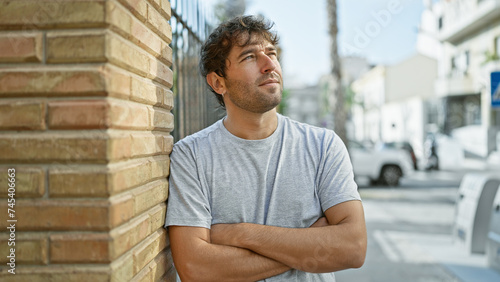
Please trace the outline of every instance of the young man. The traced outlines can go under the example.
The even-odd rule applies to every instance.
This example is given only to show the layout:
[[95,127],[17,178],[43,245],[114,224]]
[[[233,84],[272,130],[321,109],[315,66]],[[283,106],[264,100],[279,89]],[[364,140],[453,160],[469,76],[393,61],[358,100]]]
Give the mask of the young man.
[[332,131],[299,123],[276,113],[276,106],[280,103],[283,87],[282,74],[277,52],[277,36],[270,31],[272,25],[260,19],[245,15],[221,24],[210,36],[202,48],[200,69],[208,84],[227,111],[227,116],[213,125],[176,143],[171,158],[170,191],[166,218],[174,263],[180,279],[186,281],[335,281],[334,271],[363,266],[366,252],[366,230],[363,210],[347,152],[340,138]]

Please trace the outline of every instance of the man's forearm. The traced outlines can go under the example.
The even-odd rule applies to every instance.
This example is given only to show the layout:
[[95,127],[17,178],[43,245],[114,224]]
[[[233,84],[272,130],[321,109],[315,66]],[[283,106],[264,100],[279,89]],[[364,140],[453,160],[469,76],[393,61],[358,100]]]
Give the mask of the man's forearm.
[[245,248],[267,257],[281,262],[293,268],[308,272],[331,272],[349,268],[357,268],[363,264],[366,252],[366,229],[361,209],[350,209],[358,204],[352,203],[344,206],[354,216],[335,218],[333,210],[328,211],[330,218],[326,226],[306,228],[286,228],[247,223],[213,225],[211,232],[212,243]]
[[337,226],[329,226],[317,228],[310,228],[294,229],[252,224],[240,224],[238,228],[243,235],[239,241],[235,241],[234,245],[251,250],[262,255],[279,261],[293,268],[308,272],[331,272],[356,267],[360,267],[362,263],[358,263],[358,253],[363,249],[357,239],[352,237],[346,240],[347,236],[353,236],[352,233],[342,229]]
[[196,254],[197,258],[194,262],[198,261],[198,264],[194,263],[190,272],[197,272],[192,281],[257,281],[277,275],[290,270],[290,267],[270,258],[265,257],[249,250],[236,247],[210,244],[203,250],[203,254]]
[[211,243],[204,238],[195,236],[190,238],[187,233],[199,235],[200,229],[185,227],[170,227],[170,231],[172,253],[176,268],[182,281],[255,281],[260,280],[280,274],[290,269],[289,267],[270,258],[265,257],[249,250],[231,246],[216,245]]

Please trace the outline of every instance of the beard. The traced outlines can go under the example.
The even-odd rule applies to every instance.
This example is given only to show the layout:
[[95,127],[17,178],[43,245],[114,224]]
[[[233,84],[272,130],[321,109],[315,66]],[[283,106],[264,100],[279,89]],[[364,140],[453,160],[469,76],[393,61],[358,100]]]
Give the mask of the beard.
[[[283,89],[281,79],[278,75],[274,75],[270,74],[260,78],[256,82],[252,83],[239,80],[227,79],[226,77],[226,86],[228,90],[226,94],[231,102],[238,107],[253,113],[265,113],[277,107],[281,101]],[[260,84],[270,78],[276,78],[281,83],[262,87]]]

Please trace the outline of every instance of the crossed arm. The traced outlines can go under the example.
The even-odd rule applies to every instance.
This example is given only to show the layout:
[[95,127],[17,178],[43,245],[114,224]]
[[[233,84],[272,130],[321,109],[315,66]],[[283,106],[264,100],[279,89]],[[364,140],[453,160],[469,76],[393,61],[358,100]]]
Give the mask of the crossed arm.
[[309,228],[286,228],[246,223],[213,225],[210,230],[198,227],[170,226],[169,230],[173,259],[180,278],[184,281],[256,281],[280,274],[291,269],[297,269],[308,272],[331,272],[349,268],[361,267],[364,262],[366,251],[366,230],[362,205],[360,201],[348,201],[329,208],[325,213],[325,218],[321,218]]

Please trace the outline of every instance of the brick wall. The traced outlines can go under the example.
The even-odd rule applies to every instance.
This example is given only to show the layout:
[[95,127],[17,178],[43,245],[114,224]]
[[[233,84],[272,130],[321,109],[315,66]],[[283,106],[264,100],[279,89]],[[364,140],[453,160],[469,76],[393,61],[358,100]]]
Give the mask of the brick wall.
[[[172,50],[169,45],[172,33],[169,25],[170,7],[169,0],[0,0],[0,231],[0,280],[17,281],[173,281],[174,275],[167,234],[163,227],[168,187],[169,156],[173,143],[172,91],[173,74],[171,70]],[[15,247],[7,246],[11,236],[8,209],[8,171],[15,168]],[[16,275],[8,273],[10,248],[15,248]]]

